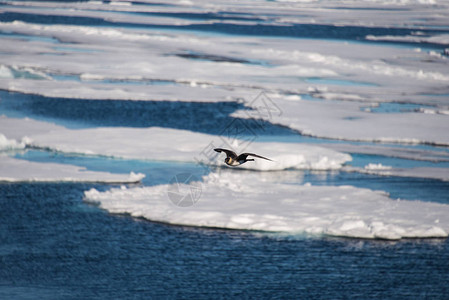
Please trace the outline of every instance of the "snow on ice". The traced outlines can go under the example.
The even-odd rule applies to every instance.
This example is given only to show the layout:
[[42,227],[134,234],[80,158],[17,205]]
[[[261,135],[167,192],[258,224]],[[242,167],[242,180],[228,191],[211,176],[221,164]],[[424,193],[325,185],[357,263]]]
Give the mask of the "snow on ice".
[[409,238],[446,237],[449,231],[449,205],[416,201],[396,200],[390,199],[386,193],[347,186],[329,186],[293,185],[278,183],[272,178],[262,177],[253,172],[223,172],[218,175],[213,172],[204,178],[201,197],[195,205],[188,207],[180,207],[173,204],[166,194],[171,185],[162,185],[147,187],[111,189],[105,192],[100,192],[94,189],[85,192],[85,201],[96,203],[102,208],[112,213],[124,213],[154,221],[183,225],[282,232],[297,234],[303,233],[364,238],[396,239]]

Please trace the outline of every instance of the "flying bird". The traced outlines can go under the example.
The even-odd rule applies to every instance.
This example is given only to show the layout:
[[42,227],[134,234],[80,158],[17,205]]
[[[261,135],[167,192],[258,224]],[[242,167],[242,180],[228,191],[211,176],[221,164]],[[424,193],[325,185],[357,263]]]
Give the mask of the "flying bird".
[[215,148],[214,150],[217,152],[222,153],[220,152],[225,152],[227,156],[224,161],[227,165],[232,166],[238,166],[248,161],[254,161],[254,159],[247,159],[248,156],[251,156],[264,159],[267,160],[272,161],[272,160],[262,156],[256,154],[250,153],[243,153],[239,155],[238,155],[234,152],[233,151],[221,148]]

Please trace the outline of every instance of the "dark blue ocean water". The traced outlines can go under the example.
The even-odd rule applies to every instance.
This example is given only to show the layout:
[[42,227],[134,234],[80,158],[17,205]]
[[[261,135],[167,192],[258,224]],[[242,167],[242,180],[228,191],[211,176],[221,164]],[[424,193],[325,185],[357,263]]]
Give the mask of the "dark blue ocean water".
[[[83,192],[91,188],[107,191],[112,185],[63,183],[0,183],[0,299],[220,299],[225,298],[266,299],[449,299],[449,239],[423,239],[396,241],[366,240],[213,229],[173,226],[109,213],[83,201]],[[93,99],[53,98],[0,91],[0,113],[12,117],[25,117],[52,122],[71,128],[91,128],[101,126],[147,127],[152,126],[183,129],[220,135],[220,125],[233,121],[229,114],[243,107],[242,103],[201,103],[142,101],[100,101]],[[29,13],[7,12],[0,14],[0,22],[20,21],[39,24],[58,24],[92,26],[129,27],[150,30],[186,30],[204,33],[255,36],[332,39],[373,43],[365,40],[365,35],[410,35],[416,28],[394,28],[296,24],[288,27],[273,26],[254,15],[231,12],[197,13],[160,13],[164,17],[200,20],[237,21],[258,21],[258,25],[216,23],[179,26],[169,25],[136,24],[132,22],[118,23],[99,18],[56,16]],[[315,185],[347,185],[387,191],[391,197],[448,203],[449,183],[430,179],[395,178],[344,172],[298,172],[298,177]],[[40,149],[28,149],[14,156],[32,161],[65,163],[84,166],[91,170],[125,173],[132,171],[148,173],[142,185],[166,184],[173,173],[196,168],[190,164],[111,159],[102,157],[72,156]],[[274,140],[288,139],[318,143],[331,142],[301,136],[293,130],[272,124],[248,121],[253,131],[262,138]],[[432,166],[429,162],[402,160],[380,156],[354,155],[353,165],[360,166],[373,162],[401,167]],[[419,43],[419,47],[441,50],[443,45]],[[189,59],[206,59],[190,52],[180,56]],[[440,30],[420,29],[423,34],[448,32]],[[398,43],[394,46],[417,47],[417,43]],[[134,1],[133,5],[149,5]],[[224,59],[208,56],[209,60]]]
[[[166,298],[195,299],[245,298],[316,299],[374,299],[445,299],[449,292],[449,244],[447,240],[414,240],[394,242],[314,237],[291,237],[253,232],[217,230],[171,226],[135,219],[125,216],[113,216],[93,206],[82,203],[82,192],[92,186],[81,184],[1,184],[0,192],[0,299],[137,299]],[[100,189],[110,188],[105,186],[94,186]]]

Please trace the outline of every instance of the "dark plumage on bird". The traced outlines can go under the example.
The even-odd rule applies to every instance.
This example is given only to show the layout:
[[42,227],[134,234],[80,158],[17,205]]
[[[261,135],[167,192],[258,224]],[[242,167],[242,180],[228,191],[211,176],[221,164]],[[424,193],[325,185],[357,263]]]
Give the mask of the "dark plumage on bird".
[[251,153],[243,153],[239,155],[238,155],[233,151],[221,148],[215,148],[214,150],[217,152],[222,153],[220,152],[225,152],[227,156],[224,161],[227,165],[232,166],[238,166],[248,161],[254,161],[254,159],[249,159],[246,157],[250,156],[272,161],[271,159],[255,154]]

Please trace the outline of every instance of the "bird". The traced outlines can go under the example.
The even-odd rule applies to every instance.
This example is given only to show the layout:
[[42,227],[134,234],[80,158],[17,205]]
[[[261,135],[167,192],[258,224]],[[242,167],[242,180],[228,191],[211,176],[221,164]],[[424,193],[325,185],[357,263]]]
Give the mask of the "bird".
[[225,152],[227,156],[224,161],[227,165],[232,166],[238,166],[248,161],[254,161],[254,159],[247,159],[248,156],[251,156],[264,159],[266,160],[273,161],[270,159],[256,154],[250,153],[243,153],[239,155],[238,155],[233,151],[221,148],[215,148],[214,150],[217,152],[222,153],[220,152]]

